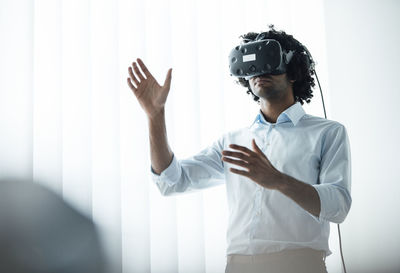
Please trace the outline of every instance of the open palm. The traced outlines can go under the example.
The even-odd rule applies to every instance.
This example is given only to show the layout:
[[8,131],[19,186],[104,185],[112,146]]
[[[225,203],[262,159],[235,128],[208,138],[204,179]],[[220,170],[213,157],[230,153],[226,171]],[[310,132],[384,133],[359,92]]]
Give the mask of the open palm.
[[[168,94],[169,93],[172,75],[172,69],[169,69],[163,86],[159,85],[157,81],[149,71],[141,59],[137,59],[137,63],[133,61],[132,65],[128,69],[129,75],[130,77],[126,80],[129,86],[135,95],[143,109],[150,118],[156,115],[164,108]],[[141,72],[139,69],[140,66]]]

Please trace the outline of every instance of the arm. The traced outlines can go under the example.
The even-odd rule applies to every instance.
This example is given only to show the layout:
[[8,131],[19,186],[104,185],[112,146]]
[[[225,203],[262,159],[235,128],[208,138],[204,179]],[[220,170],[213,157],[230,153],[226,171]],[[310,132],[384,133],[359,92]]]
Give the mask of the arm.
[[349,143],[345,128],[341,125],[329,131],[324,141],[324,145],[320,167],[319,184],[314,185],[310,185],[282,173],[275,169],[268,159],[257,146],[253,139],[253,150],[237,145],[230,145],[230,147],[238,151],[223,151],[223,161],[246,168],[247,170],[230,169],[231,172],[248,177],[265,188],[277,190],[289,197],[304,209],[319,220],[324,220],[336,223],[342,223],[347,215],[351,205],[350,186],[351,181],[350,168],[350,152]]
[[279,176],[280,178],[278,190],[298,204],[301,207],[313,215],[318,218],[320,214],[321,209],[320,200],[318,193],[315,188],[311,185],[298,180],[285,174],[281,173]]
[[[171,195],[178,193],[205,188],[223,183],[223,165],[221,161],[221,156],[222,144],[220,140],[216,142],[196,155],[188,159],[179,161],[175,158],[171,149],[168,143],[165,119],[165,110],[164,106],[170,89],[171,77],[171,69],[169,70],[163,86],[160,86],[156,81],[142,61],[139,58],[128,70],[130,76],[127,80],[129,86],[135,95],[148,118],[152,172],[152,176],[162,195]],[[138,68],[139,63],[142,73]]]
[[224,168],[221,158],[221,153],[223,145],[223,137],[193,156],[179,160],[174,156],[170,165],[160,175],[152,174],[153,180],[159,189],[162,195],[167,196],[191,192],[211,187],[225,183]]
[[346,217],[351,207],[352,199],[350,194],[351,188],[351,158],[349,141],[346,130],[344,126],[336,126],[327,132],[321,154],[320,170],[319,177],[319,183],[312,186],[317,190],[321,200],[321,212],[318,218],[336,223],[342,223]]
[[[151,164],[154,172],[159,174],[168,167],[172,160],[173,154],[168,142],[165,120],[165,104],[170,88],[172,73],[172,69],[169,69],[163,86],[160,86],[144,64],[141,59],[137,59],[138,65],[135,61],[132,63],[132,67],[129,67],[128,72],[130,77],[127,80],[128,85],[133,92],[146,114],[148,119],[150,144]],[[138,63],[140,65],[141,71],[139,70]]]
[[152,168],[155,173],[159,174],[169,166],[172,160],[173,156],[172,150],[169,146],[167,136],[166,126],[165,119],[165,113],[164,108],[159,114],[154,117],[148,119],[149,127],[150,151]]
[[289,197],[304,209],[313,215],[318,217],[320,213],[320,199],[317,191],[310,185],[295,179],[275,169],[263,152],[258,147],[254,139],[252,141],[253,151],[245,147],[237,145],[231,145],[229,146],[239,152],[223,151],[223,155],[222,160],[226,162],[246,168],[249,171],[232,168],[229,170],[234,173],[248,177],[258,184],[266,188],[279,191]]

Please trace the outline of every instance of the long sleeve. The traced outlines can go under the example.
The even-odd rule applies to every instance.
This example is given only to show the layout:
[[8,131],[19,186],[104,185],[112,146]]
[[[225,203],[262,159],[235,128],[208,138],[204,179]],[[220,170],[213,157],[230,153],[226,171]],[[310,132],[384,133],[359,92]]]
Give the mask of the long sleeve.
[[352,201],[350,193],[351,189],[351,157],[349,140],[345,128],[342,124],[334,128],[329,130],[323,141],[322,153],[320,167],[319,184],[313,185],[319,194],[321,205],[321,210],[319,220],[324,220],[336,223],[340,223],[343,222],[347,215]]
[[174,155],[172,161],[168,167],[159,176],[152,171],[152,179],[159,189],[162,195],[173,195],[179,193],[192,191],[206,188],[218,185],[224,183],[224,167],[221,158],[221,153],[223,149],[223,138],[215,142],[210,146],[197,154],[187,159],[179,160]]

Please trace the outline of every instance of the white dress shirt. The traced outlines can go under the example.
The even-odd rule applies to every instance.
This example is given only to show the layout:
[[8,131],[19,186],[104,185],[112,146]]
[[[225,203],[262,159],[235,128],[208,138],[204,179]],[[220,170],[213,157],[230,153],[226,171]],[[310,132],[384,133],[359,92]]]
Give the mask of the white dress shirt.
[[[227,234],[227,255],[234,254],[250,255],[275,252],[287,249],[305,248],[306,247],[325,251],[327,255],[331,254],[328,244],[329,230],[329,222],[339,223],[343,222],[351,206],[350,186],[351,182],[350,147],[345,127],[337,122],[306,114],[299,101],[279,115],[276,123],[268,123],[260,112],[250,127],[225,134],[212,145],[191,158],[179,160],[174,156],[170,165],[159,175],[151,174],[162,195],[169,195],[206,188],[225,183],[229,210],[229,218]],[[229,172],[230,167],[241,168],[221,160],[223,150],[230,150],[229,144],[236,144],[252,149],[251,142],[254,137],[257,144],[277,170],[301,181],[312,185],[318,193],[321,201],[321,211],[318,218],[309,213],[288,197],[276,190],[271,190],[261,187],[249,178]]]

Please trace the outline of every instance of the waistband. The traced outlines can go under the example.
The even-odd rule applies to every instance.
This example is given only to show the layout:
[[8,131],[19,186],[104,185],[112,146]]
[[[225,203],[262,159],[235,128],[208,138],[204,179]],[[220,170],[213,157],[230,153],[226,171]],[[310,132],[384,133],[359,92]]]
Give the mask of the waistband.
[[227,256],[227,263],[255,263],[272,261],[280,259],[284,259],[290,257],[308,257],[312,258],[325,260],[326,255],[325,251],[320,250],[316,250],[309,248],[302,248],[298,249],[292,249],[271,253],[260,254],[252,255],[246,255],[232,254]]

